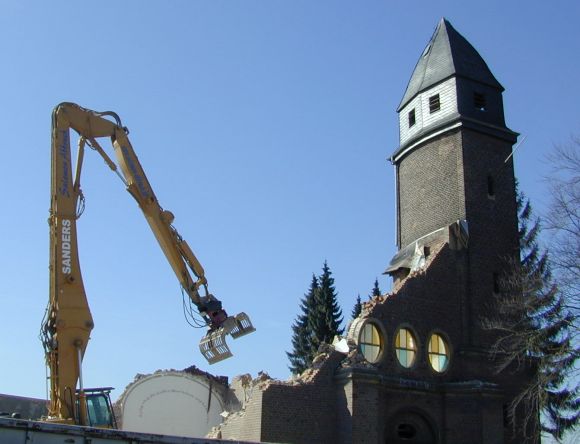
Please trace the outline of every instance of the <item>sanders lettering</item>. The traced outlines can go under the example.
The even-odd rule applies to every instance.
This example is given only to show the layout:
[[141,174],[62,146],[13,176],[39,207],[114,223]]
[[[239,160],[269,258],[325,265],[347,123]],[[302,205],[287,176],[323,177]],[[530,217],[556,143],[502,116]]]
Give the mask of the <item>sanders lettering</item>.
[[63,219],[61,226],[61,252],[62,256],[61,259],[62,273],[67,274],[71,274],[71,221],[67,219]]

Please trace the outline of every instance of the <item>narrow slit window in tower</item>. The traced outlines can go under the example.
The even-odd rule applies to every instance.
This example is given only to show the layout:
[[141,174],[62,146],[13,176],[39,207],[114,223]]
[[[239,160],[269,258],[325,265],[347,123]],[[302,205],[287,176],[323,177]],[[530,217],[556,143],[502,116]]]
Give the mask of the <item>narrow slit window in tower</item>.
[[499,294],[500,292],[501,287],[500,284],[500,278],[498,273],[494,272],[493,275],[493,291],[495,294]]
[[439,94],[438,94],[431,96],[429,99],[429,109],[431,114],[435,112],[440,110],[440,98]]
[[495,186],[493,177],[490,173],[487,177],[487,193],[489,198],[494,198],[495,196]]

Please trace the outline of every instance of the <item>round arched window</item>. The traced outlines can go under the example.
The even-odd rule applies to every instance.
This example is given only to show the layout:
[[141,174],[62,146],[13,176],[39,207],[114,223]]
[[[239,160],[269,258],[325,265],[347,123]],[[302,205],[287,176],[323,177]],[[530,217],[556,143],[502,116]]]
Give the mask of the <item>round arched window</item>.
[[446,342],[443,337],[435,333],[431,335],[428,345],[428,354],[429,362],[432,368],[437,372],[442,372],[446,370],[448,365],[450,356],[449,349]]
[[410,330],[405,328],[401,328],[398,332],[395,341],[395,347],[397,358],[400,364],[405,368],[409,368],[413,365],[415,358],[417,350],[417,346],[415,338],[413,334]]
[[371,322],[366,322],[361,329],[358,342],[360,350],[367,361],[371,363],[375,363],[380,359],[384,346],[384,341],[382,333],[379,329],[378,326]]

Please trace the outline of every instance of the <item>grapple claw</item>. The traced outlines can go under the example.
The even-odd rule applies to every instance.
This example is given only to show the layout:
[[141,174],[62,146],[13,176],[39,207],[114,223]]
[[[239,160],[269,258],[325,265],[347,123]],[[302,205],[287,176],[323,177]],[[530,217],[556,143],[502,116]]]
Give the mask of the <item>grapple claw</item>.
[[225,340],[225,336],[227,333],[222,326],[216,330],[210,331],[201,339],[199,346],[201,352],[210,365],[233,356]]
[[219,328],[209,331],[201,340],[199,345],[201,353],[205,357],[209,364],[213,364],[233,356],[226,342],[226,335],[229,334],[235,339],[255,331],[250,319],[243,311],[237,315],[233,317],[231,316],[226,319]]
[[231,328],[229,332],[234,339],[236,339],[247,334],[249,334],[255,331],[255,329],[246,313],[241,312],[232,319],[236,322]]

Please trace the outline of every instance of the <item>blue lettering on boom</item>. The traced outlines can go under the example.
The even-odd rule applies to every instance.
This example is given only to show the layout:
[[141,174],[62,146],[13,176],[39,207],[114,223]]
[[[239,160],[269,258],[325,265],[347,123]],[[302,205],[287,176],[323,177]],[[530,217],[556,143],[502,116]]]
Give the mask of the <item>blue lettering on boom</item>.
[[58,148],[58,153],[62,160],[62,173],[60,183],[59,191],[62,196],[70,197],[69,187],[70,173],[71,168],[70,159],[70,148],[69,135],[68,130],[61,130],[61,143]]
[[143,176],[139,173],[134,161],[128,150],[124,145],[121,148],[127,162],[129,168],[134,177],[137,184],[139,190],[143,197],[144,198],[149,198],[150,194],[145,184],[145,180]]

